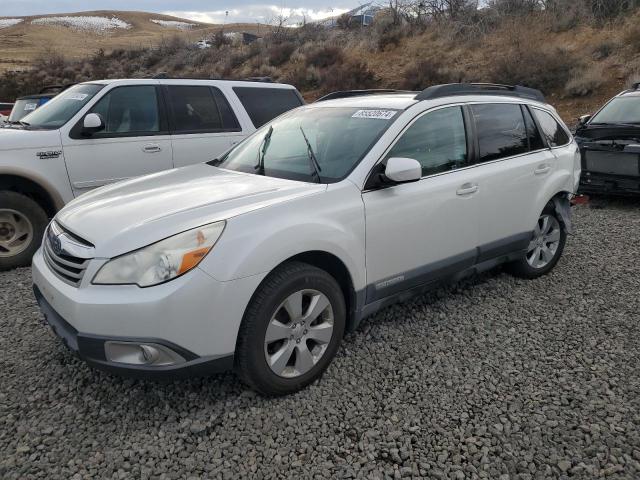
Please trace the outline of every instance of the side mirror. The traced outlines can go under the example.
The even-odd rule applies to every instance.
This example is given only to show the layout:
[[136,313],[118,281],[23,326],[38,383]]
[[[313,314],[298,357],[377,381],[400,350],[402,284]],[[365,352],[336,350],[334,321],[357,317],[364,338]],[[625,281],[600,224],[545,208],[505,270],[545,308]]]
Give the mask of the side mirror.
[[89,113],[84,117],[83,124],[83,132],[89,134],[97,132],[103,129],[105,125],[103,119],[99,114],[93,113]]
[[591,118],[592,116],[591,114],[587,114],[579,117],[579,124],[582,125],[586,124]]
[[393,157],[388,159],[384,173],[384,176],[391,181],[397,183],[403,183],[417,181],[421,179],[422,175],[422,168],[419,162],[415,159],[399,157]]

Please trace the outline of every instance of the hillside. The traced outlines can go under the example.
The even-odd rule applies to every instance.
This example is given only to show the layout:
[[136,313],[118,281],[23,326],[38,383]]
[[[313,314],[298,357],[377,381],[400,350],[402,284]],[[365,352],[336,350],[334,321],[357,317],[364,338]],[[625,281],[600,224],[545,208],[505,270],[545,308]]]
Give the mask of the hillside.
[[[113,50],[155,46],[164,39],[175,36],[191,42],[195,42],[222,29],[221,25],[208,24],[154,13],[118,11],[89,11],[67,14],[58,14],[22,17],[0,17],[0,72],[15,69],[23,69],[32,66],[35,59],[49,51],[61,52],[66,59],[79,59],[87,56],[101,48],[108,52]],[[223,27],[228,31],[241,31],[254,33],[262,27],[256,24],[230,24]]]
[[[103,78],[146,77],[162,71],[176,77],[239,78],[266,76],[295,85],[309,101],[329,91],[368,88],[393,88],[418,90],[434,84],[464,81],[519,84],[541,89],[569,124],[574,122],[578,115],[592,111],[613,95],[640,78],[640,10],[630,9],[606,16],[597,16],[586,8],[593,0],[557,0],[558,10],[531,9],[524,11],[501,10],[499,0],[491,8],[467,10],[463,16],[452,14],[418,18],[384,10],[369,28],[355,28],[347,24],[331,29],[311,24],[298,28],[282,28],[253,25],[226,25],[225,31],[260,31],[263,40],[247,45],[216,34],[222,26],[197,24],[186,30],[159,25],[150,20],[185,21],[146,13],[116,12],[89,12],[94,16],[115,16],[131,26],[100,32],[79,31],[65,27],[35,25],[26,21],[0,30],[0,37],[13,39],[9,49],[0,49],[0,55],[11,58],[8,62],[32,68],[23,72],[0,75],[0,100],[10,100],[21,94],[36,91],[46,84],[67,83]],[[212,48],[199,49],[194,42],[205,37],[212,41]],[[37,56],[43,44],[52,47],[47,57]],[[582,3],[585,8],[571,12],[562,6]]]

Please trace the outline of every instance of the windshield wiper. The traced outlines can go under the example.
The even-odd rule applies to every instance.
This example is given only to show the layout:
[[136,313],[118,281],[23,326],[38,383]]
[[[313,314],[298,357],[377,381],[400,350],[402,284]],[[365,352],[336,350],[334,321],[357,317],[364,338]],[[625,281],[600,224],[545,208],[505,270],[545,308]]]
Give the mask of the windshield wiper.
[[261,143],[261,148],[258,154],[258,162],[254,167],[260,175],[265,175],[264,162],[266,153],[270,143],[271,138],[273,131],[273,126],[271,126],[263,139]]
[[317,183],[321,183],[320,173],[322,170],[317,160],[317,158],[309,141],[301,125],[300,130],[307,146],[308,157],[316,178],[317,178]]

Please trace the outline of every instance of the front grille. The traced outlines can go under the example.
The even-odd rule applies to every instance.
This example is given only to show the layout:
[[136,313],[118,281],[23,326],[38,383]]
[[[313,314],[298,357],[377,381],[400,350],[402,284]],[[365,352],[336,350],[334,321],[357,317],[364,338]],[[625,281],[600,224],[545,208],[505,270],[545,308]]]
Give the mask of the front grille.
[[[91,258],[87,253],[94,249],[91,244],[66,231],[53,221],[47,230],[43,244],[43,255],[46,263],[55,275],[70,285],[77,286],[80,284]],[[82,255],[87,257],[74,256],[68,249],[74,249],[82,251]],[[57,238],[58,248],[54,248],[53,243]],[[59,246],[62,242],[63,246]]]

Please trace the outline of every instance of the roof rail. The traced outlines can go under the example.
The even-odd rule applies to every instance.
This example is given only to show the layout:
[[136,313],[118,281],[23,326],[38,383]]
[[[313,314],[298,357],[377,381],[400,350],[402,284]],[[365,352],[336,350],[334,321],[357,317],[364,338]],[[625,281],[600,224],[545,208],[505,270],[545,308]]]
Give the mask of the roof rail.
[[465,95],[499,95],[517,97],[530,99],[545,103],[545,98],[543,94],[540,90],[522,86],[516,86],[487,83],[451,83],[453,84],[435,85],[427,88],[414,97],[417,100],[429,100],[448,96]]
[[365,89],[363,90],[356,90],[338,91],[330,93],[316,100],[315,103],[328,100],[361,96],[373,94],[396,93],[416,93],[411,91],[392,89]]
[[59,85],[51,85],[43,87],[38,93],[39,94],[52,93],[59,93],[69,88],[75,84],[73,83],[67,83],[69,84]]
[[258,76],[254,77],[249,77],[244,79],[244,81],[256,82],[267,83],[273,83],[273,79],[271,77],[267,76]]

